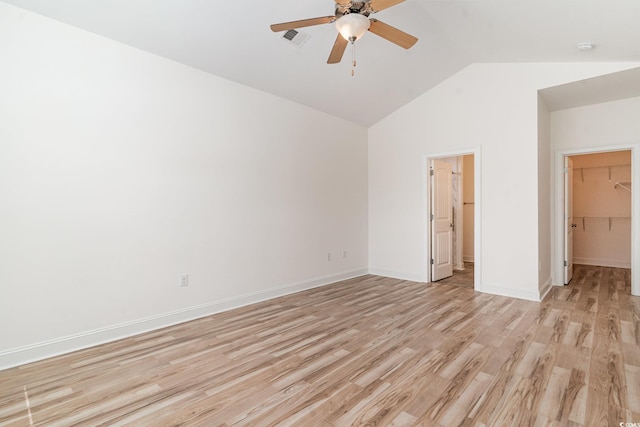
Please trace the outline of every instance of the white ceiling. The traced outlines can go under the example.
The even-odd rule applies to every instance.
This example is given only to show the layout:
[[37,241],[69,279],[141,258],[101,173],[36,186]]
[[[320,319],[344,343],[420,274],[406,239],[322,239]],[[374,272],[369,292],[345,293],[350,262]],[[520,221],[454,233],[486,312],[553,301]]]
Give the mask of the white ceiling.
[[[333,0],[224,1],[213,0],[3,0],[9,3],[220,76],[291,100],[365,126],[370,126],[466,66],[475,62],[640,61],[640,0],[410,0],[375,14],[376,18],[420,38],[418,43],[407,51],[369,32],[356,43],[357,66],[355,76],[351,76],[350,47],[339,65],[327,65],[326,61],[337,33],[333,24],[302,28],[311,38],[300,48],[282,40],[279,33],[271,33],[269,24],[334,14]],[[596,48],[589,52],[581,52],[575,47],[582,42],[593,42]]]

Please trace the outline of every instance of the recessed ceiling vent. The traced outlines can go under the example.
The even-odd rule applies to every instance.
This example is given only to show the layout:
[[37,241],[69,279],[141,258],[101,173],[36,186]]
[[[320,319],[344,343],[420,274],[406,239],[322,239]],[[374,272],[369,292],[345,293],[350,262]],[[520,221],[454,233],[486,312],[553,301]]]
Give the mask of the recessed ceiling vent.
[[306,41],[310,38],[310,35],[297,30],[291,29],[283,33],[281,37],[285,41],[289,42],[298,47],[302,47]]

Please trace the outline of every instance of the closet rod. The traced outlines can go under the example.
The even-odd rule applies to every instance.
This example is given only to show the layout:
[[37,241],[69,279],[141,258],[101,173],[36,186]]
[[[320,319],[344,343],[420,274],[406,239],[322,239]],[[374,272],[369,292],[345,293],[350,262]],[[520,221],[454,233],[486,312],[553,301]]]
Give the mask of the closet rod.
[[631,182],[616,182],[614,186],[614,188],[616,188],[620,187],[630,192],[631,192],[631,187],[630,189]]

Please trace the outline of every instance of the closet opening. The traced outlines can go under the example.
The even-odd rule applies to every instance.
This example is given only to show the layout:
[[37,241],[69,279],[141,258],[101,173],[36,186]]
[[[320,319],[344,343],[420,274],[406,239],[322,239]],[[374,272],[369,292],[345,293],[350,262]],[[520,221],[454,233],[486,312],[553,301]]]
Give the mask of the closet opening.
[[437,157],[426,158],[427,170],[427,234],[426,238],[427,254],[426,260],[428,281],[435,282],[479,290],[479,284],[478,242],[479,216],[478,195],[479,157],[477,153],[458,153]]
[[[564,227],[563,282],[566,286],[574,280],[580,280],[587,275],[597,273],[599,267],[612,268],[611,272],[621,276],[631,275],[632,255],[632,150],[626,150],[564,155]],[[625,289],[626,293],[631,293],[631,289]]]

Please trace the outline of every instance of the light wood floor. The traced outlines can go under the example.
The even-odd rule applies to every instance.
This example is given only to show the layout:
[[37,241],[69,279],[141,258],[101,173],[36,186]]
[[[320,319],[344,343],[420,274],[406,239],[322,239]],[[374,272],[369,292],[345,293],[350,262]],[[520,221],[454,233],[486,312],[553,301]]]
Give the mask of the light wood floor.
[[640,422],[640,298],[629,296],[630,272],[624,269],[577,266],[573,284],[552,290],[544,302],[538,303],[479,293],[461,287],[438,284],[428,285],[373,276],[367,276],[238,309],[94,348],[0,372],[0,426],[53,425],[153,425],[350,426],[354,425],[399,426],[618,426],[620,422]]
[[448,278],[443,279],[437,282],[439,284],[444,284],[463,287],[474,289],[474,263],[464,263],[465,269],[463,270],[454,270],[452,276]]

